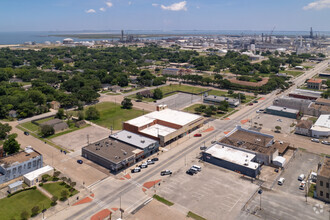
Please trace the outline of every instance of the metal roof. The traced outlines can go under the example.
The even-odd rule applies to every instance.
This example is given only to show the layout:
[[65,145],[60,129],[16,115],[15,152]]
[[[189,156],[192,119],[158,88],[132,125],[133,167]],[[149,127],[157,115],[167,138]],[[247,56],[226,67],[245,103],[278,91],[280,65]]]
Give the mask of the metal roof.
[[123,130],[109,136],[112,138],[139,148],[143,149],[148,147],[152,145],[153,147],[157,142],[157,141],[132,132],[124,130]]

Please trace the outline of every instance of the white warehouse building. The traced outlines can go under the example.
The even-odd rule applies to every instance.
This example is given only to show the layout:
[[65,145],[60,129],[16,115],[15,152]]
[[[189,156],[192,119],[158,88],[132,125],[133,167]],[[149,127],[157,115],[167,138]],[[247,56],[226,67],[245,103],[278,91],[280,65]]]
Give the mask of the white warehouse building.
[[328,114],[324,114],[323,116],[322,114],[311,128],[312,137],[318,137],[316,138],[325,137],[329,137],[330,135],[330,115]]

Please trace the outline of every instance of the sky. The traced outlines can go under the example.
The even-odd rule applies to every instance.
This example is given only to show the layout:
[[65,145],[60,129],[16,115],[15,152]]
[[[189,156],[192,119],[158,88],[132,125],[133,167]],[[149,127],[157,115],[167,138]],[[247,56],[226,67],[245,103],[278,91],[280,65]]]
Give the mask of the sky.
[[312,28],[319,31],[330,31],[330,0],[28,0],[0,0],[0,32],[23,31],[70,31],[93,30],[161,30],[165,31],[178,30],[272,30],[274,26],[276,31],[303,31]]

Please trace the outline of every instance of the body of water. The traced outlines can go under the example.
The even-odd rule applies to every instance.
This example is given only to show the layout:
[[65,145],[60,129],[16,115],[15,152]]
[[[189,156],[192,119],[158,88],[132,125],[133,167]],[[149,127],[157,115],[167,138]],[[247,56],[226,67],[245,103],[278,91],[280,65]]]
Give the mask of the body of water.
[[[116,30],[112,31],[91,31],[53,32],[0,32],[0,45],[13,44],[22,44],[29,41],[39,43],[43,43],[46,41],[54,42],[57,41],[61,41],[66,37],[58,36],[50,36],[53,35],[78,34],[85,34],[89,33],[98,34],[120,34],[120,30]],[[179,31],[181,30],[166,31],[162,31],[152,30],[148,31],[142,30],[126,30],[124,34],[163,34],[186,35],[254,35],[269,34],[269,31],[238,30],[211,30],[207,31],[201,30]],[[304,36],[309,35],[309,31],[274,31],[272,35],[291,36]],[[330,31],[322,31],[314,33],[322,36],[330,36]],[[92,39],[88,38],[84,39],[79,38],[72,38],[76,41],[95,40],[103,40],[103,39]],[[150,39],[155,39],[154,37]],[[104,39],[105,41],[109,39]]]

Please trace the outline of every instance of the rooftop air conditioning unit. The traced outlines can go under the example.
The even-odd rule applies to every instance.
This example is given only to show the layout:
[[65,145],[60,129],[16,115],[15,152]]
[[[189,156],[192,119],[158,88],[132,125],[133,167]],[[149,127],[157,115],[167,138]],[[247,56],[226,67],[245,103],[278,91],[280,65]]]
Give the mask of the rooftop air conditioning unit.
[[145,143],[145,139],[144,141],[142,138],[141,143]]

